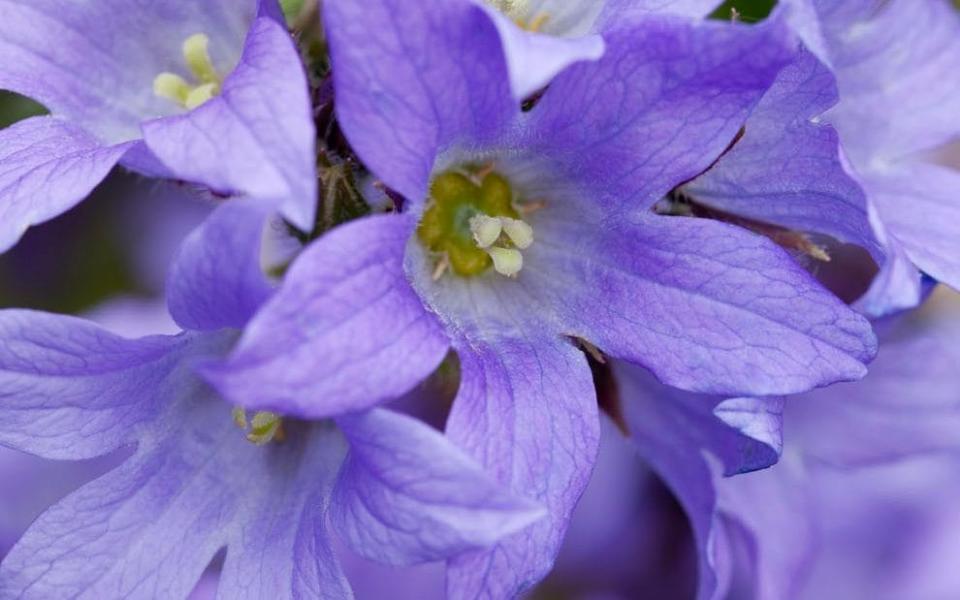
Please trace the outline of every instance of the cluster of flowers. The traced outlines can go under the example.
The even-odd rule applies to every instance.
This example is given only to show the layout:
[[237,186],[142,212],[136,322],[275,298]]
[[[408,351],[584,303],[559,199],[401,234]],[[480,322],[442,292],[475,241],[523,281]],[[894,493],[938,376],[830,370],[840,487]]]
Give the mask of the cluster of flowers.
[[[12,248],[27,229],[80,203],[117,166],[147,178],[178,182],[212,206],[209,215],[180,245],[166,278],[166,304],[181,333],[131,338],[81,318],[14,308],[0,311],[0,444],[45,458],[71,461],[113,455],[116,466],[46,510],[10,550],[0,567],[0,598],[185,598],[220,555],[218,594],[225,598],[347,598],[353,595],[333,541],[368,560],[401,566],[443,561],[449,598],[514,598],[534,588],[551,570],[604,440],[623,440],[671,490],[688,517],[696,553],[697,598],[720,598],[736,587],[751,597],[787,598],[799,592],[815,551],[812,463],[856,465],[956,447],[960,434],[960,322],[915,312],[938,282],[960,288],[960,173],[946,163],[960,131],[960,17],[946,0],[782,0],[761,23],[709,18],[718,0],[329,0],[281,5],[274,0],[0,0],[0,87],[37,100],[50,111],[0,130],[0,250]],[[454,380],[451,397],[437,392],[437,379]]]

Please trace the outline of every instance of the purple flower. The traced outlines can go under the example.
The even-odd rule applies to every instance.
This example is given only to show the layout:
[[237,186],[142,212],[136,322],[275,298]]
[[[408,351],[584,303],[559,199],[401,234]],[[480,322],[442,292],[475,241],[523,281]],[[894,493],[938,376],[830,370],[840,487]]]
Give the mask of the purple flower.
[[170,177],[204,184],[222,193],[250,195],[279,209],[290,221],[306,229],[312,226],[316,187],[313,157],[315,138],[305,78],[298,54],[273,0],[222,0],[192,4],[167,0],[135,4],[118,0],[78,3],[47,0],[25,3],[6,0],[0,3],[0,87],[26,95],[46,105],[52,115],[27,119],[0,132],[0,250],[9,249],[29,226],[50,219],[81,201],[117,163],[150,176]]
[[523,113],[511,93],[500,34],[489,13],[470,2],[432,0],[415,4],[381,0],[374,2],[329,1],[324,5],[340,122],[356,154],[383,184],[408,199],[405,212],[360,219],[337,228],[308,247],[291,266],[278,293],[258,313],[227,360],[206,372],[222,394],[242,406],[318,418],[364,409],[406,393],[436,368],[452,347],[459,357],[462,383],[447,424],[447,434],[514,489],[549,506],[551,518],[485,552],[451,561],[448,586],[453,595],[513,596],[539,580],[550,567],[572,509],[590,474],[599,435],[596,400],[587,361],[569,338],[583,339],[610,355],[648,366],[663,380],[688,389],[727,394],[783,394],[862,375],[875,345],[868,323],[820,287],[779,248],[762,237],[713,221],[657,216],[649,209],[673,188],[703,172],[723,152],[782,67],[794,58],[794,43],[781,19],[754,28],[665,17],[624,20],[604,33],[606,50],[602,60],[574,64],[554,80],[532,111]]
[[866,309],[877,314],[914,306],[922,299],[921,272],[955,287],[960,285],[960,230],[960,209],[954,194],[960,183],[958,172],[935,162],[935,150],[960,135],[956,115],[960,110],[960,81],[954,73],[960,58],[960,18],[948,1],[935,0],[927,2],[858,0],[840,3],[827,0],[792,0],[792,23],[818,57],[831,68],[839,84],[840,102],[824,119],[838,129],[851,174],[862,185],[869,201],[871,218],[888,256],[874,293],[864,301]]
[[[250,416],[227,405],[195,375],[196,367],[226,353],[238,335],[229,326],[240,327],[271,290],[257,268],[262,218],[255,218],[259,206],[232,202],[221,207],[186,242],[176,262],[176,275],[193,286],[172,286],[169,299],[178,320],[193,326],[178,335],[125,339],[82,319],[20,310],[0,311],[0,443],[50,459],[87,459],[128,447],[130,454],[117,468],[79,489],[41,515],[0,565],[0,596],[30,598],[85,594],[95,597],[186,596],[220,548],[227,548],[218,592],[225,597],[350,597],[351,591],[330,547],[327,514],[343,537],[383,561],[398,565],[437,560],[486,546],[542,517],[543,509],[502,489],[480,466],[438,432],[411,417],[382,409],[344,416],[335,421],[299,422],[260,412]],[[227,249],[242,248],[230,266],[204,252],[215,245]]]
[[[704,174],[678,190],[674,201],[681,204],[667,206],[672,211],[684,210],[737,224],[767,235],[779,244],[809,262],[820,264],[830,262],[837,242],[857,245],[868,251],[876,262],[884,264],[886,256],[871,227],[868,205],[864,192],[846,171],[841,156],[839,137],[833,127],[822,121],[822,115],[838,102],[835,76],[809,51],[803,48],[791,65],[782,70],[744,126],[742,137]],[[875,285],[882,288],[882,277]]]
[[[686,393],[657,383],[646,371],[619,362],[613,366],[624,425],[640,452],[672,489],[689,515],[700,557],[700,598],[723,597],[734,578],[747,587],[740,595],[761,598],[796,597],[805,586],[817,544],[821,508],[819,474],[826,467],[848,471],[936,451],[956,451],[960,417],[956,403],[960,357],[955,342],[960,324],[956,312],[938,318],[906,319],[881,324],[880,335],[883,350],[862,382],[836,385],[785,399],[727,399]],[[783,459],[769,470],[728,477],[774,464],[783,449]],[[781,437],[784,427],[789,433],[785,450]]]

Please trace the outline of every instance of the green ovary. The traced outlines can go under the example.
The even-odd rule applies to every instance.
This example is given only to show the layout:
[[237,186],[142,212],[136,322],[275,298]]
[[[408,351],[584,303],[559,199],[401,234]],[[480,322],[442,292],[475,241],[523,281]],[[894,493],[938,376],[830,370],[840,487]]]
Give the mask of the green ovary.
[[497,173],[486,173],[477,184],[476,178],[456,171],[446,171],[435,178],[430,189],[430,201],[417,230],[418,239],[431,251],[446,255],[451,270],[458,275],[468,277],[483,273],[494,264],[488,250],[478,246],[471,225],[471,219],[478,216],[499,217],[518,219],[519,215],[513,204],[513,191],[508,181]]

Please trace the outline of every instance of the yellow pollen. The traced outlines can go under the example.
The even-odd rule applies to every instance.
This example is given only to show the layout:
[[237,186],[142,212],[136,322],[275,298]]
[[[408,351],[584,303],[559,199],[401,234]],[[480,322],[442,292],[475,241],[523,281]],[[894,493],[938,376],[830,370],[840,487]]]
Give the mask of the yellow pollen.
[[192,84],[179,75],[167,72],[161,73],[154,79],[153,88],[155,95],[168,99],[189,110],[198,107],[220,93],[222,79],[215,68],[209,54],[209,39],[205,34],[199,33],[191,36],[184,41],[182,51],[185,63],[197,84]]

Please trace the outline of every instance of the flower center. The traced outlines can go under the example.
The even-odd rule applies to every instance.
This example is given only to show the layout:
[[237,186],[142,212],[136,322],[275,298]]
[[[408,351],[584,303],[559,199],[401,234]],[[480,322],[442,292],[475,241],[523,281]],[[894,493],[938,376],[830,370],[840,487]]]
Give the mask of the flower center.
[[430,200],[416,232],[422,244],[439,256],[434,278],[439,278],[448,267],[458,275],[466,277],[482,274],[492,266],[497,273],[514,278],[523,267],[523,251],[534,242],[532,227],[521,218],[521,211],[514,207],[512,187],[507,179],[493,171],[492,167],[447,171],[434,178],[430,191]]
[[234,407],[232,414],[234,422],[241,430],[247,431],[247,440],[258,446],[267,444],[273,441],[282,442],[285,437],[281,416],[271,412],[263,411],[256,412],[248,424],[246,411],[240,407]]
[[205,34],[198,33],[187,38],[183,43],[182,50],[185,62],[195,81],[192,85],[184,78],[177,74],[166,72],[161,73],[154,79],[153,88],[155,95],[168,99],[187,109],[196,108],[220,93],[222,79],[214,67],[208,51],[209,39]]

